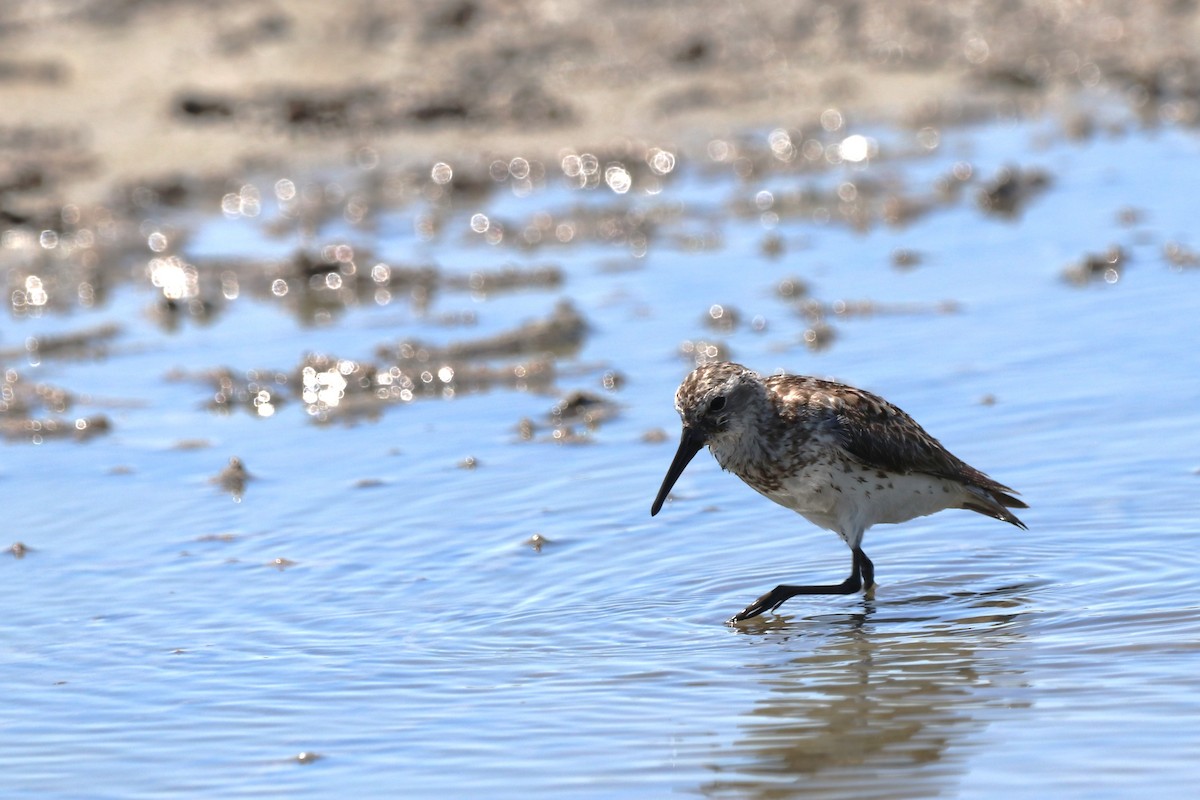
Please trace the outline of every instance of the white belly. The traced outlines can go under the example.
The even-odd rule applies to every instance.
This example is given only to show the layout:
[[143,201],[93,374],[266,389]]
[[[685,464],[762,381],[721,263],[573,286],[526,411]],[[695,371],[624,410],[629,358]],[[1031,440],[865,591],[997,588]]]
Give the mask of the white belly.
[[898,523],[953,507],[960,507],[963,499],[962,489],[958,484],[931,476],[918,474],[903,475],[887,474],[882,476],[876,471],[836,462],[811,465],[785,480],[778,490],[761,492],[773,501],[793,510],[820,527],[837,532],[851,547],[858,547],[866,529],[877,523]]

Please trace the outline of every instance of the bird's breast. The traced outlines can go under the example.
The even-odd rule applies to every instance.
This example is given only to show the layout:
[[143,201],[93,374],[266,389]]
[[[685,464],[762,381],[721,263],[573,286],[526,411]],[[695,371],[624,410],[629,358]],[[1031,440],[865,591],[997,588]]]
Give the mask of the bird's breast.
[[814,463],[822,460],[822,454],[817,448],[776,446],[782,444],[765,441],[747,441],[745,437],[736,439],[711,442],[710,449],[722,468],[737,475],[745,482],[758,491],[769,496],[780,491],[786,491],[785,486],[797,475],[812,467]]

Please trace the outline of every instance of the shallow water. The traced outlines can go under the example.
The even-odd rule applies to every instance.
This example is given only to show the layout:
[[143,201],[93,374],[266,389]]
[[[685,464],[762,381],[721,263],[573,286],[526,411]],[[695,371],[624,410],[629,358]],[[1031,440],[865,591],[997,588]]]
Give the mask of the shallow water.
[[[1162,251],[1171,242],[1194,249],[1200,144],[1193,131],[1131,127],[1072,143],[1043,121],[944,131],[938,150],[861,169],[745,180],[683,162],[658,194],[538,188],[524,198],[502,189],[451,208],[434,238],[413,235],[420,203],[381,214],[373,228],[327,223],[313,238],[344,239],[386,261],[435,264],[454,275],[506,265],[558,264],[564,284],[491,294],[439,291],[424,310],[401,298],[306,316],[284,303],[242,295],[207,324],[186,318],[171,331],[148,312],[161,296],[145,278],[115,285],[95,308],[5,320],[3,344],[116,321],[123,329],[103,358],[9,361],[23,376],[80,394],[73,415],[106,414],[112,432],[82,441],[12,439],[0,470],[12,539],[29,547],[23,558],[0,554],[0,679],[9,699],[0,713],[0,767],[7,793],[46,796],[274,795],[855,797],[1188,796],[1200,772],[1200,579],[1189,561],[1200,512],[1200,360],[1197,335],[1200,268],[1172,268]],[[695,339],[726,342],[732,357],[756,368],[828,375],[877,391],[904,408],[958,455],[1024,493],[1028,533],[961,511],[874,529],[865,540],[880,582],[874,598],[801,598],[736,629],[723,620],[778,582],[841,580],[850,560],[838,538],[763,500],[701,453],[658,518],[647,513],[678,436],[671,393],[690,367],[678,344]],[[376,347],[410,337],[436,343],[488,336],[549,313],[567,297],[591,326],[580,351],[558,360],[553,391],[496,390],[386,405],[320,424],[294,396],[268,417],[210,410],[211,384],[177,375],[214,368],[292,372],[308,351],[370,361]],[[906,225],[857,232],[842,224],[730,214],[730,205],[757,193],[875,176],[924,189],[963,159],[985,178],[1009,163],[1046,169],[1053,181],[1012,220],[982,214],[967,193]],[[585,208],[670,209],[646,243],[587,241],[529,251],[470,232],[470,216],[571,218]],[[301,241],[264,235],[262,220],[201,218],[184,251],[195,260],[285,257]],[[821,302],[873,300],[877,314],[825,316],[837,335],[823,351],[804,346],[809,319],[775,288],[796,275]],[[615,400],[618,414],[567,444],[552,440],[551,407],[574,388]],[[1116,281],[1076,286],[1061,277],[1068,264],[1116,243],[1128,254]],[[253,476],[239,497],[211,480],[236,455]],[[713,303],[738,310],[743,321],[729,334],[703,324]],[[920,253],[915,268],[891,266],[898,247]],[[783,255],[763,254],[767,234],[780,237]],[[899,149],[911,134],[875,132]],[[519,435],[521,418],[534,421],[534,442]],[[602,383],[614,371],[624,380],[612,393]]]

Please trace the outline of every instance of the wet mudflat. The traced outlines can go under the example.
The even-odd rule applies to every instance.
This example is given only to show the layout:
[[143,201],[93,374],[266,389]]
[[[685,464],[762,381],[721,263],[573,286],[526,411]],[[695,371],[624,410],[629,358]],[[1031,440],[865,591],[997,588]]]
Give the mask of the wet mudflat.
[[[238,186],[191,186],[181,207],[142,194],[128,211],[10,237],[5,245],[12,309],[4,324],[3,486],[12,548],[0,555],[0,678],[10,700],[0,712],[0,767],[10,792],[51,796],[265,795],[802,797],[1189,796],[1200,738],[1200,582],[1187,559],[1200,510],[1199,251],[1192,189],[1200,179],[1200,142],[1191,128],[1153,125],[1116,107],[1080,130],[1051,117],[964,127],[867,128],[830,116],[807,130],[760,131],[678,152],[667,142],[610,153],[567,151],[554,163],[519,155],[393,171],[372,159],[330,174],[248,174]],[[760,498],[702,454],[656,519],[647,513],[678,436],[672,391],[698,358],[835,377],[889,397],[963,458],[1024,493],[1028,533],[961,511],[872,530],[865,541],[880,583],[874,598],[801,598],[737,628],[723,620],[778,582],[840,580],[850,559],[837,537]]]

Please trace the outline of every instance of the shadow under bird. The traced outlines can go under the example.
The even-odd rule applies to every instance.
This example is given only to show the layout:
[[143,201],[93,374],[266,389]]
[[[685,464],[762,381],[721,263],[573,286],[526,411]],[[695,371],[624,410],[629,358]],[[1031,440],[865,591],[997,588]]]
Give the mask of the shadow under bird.
[[874,394],[836,382],[800,375],[761,376],[740,364],[721,362],[698,367],[681,384],[674,399],[683,423],[681,442],[651,508],[651,516],[658,514],[670,490],[697,452],[707,445],[719,464],[769,499],[795,511],[818,526],[836,532],[853,552],[851,575],[837,585],[781,585],[757,599],[729,621],[740,622],[774,610],[795,595],[850,594],[874,587],[874,566],[860,547],[866,530],[877,523],[899,523],[947,509],[967,509],[1025,528],[1009,508],[1028,508],[1013,491],[953,455],[901,409]]

